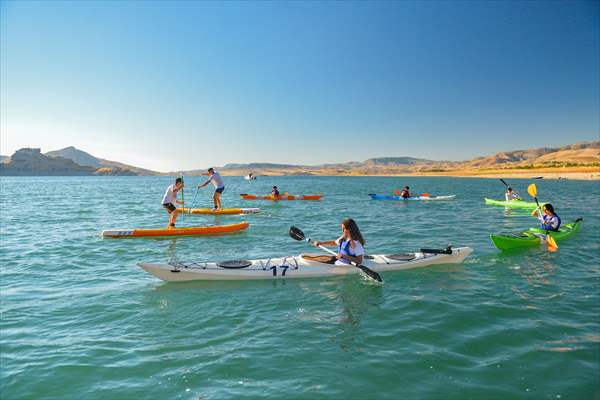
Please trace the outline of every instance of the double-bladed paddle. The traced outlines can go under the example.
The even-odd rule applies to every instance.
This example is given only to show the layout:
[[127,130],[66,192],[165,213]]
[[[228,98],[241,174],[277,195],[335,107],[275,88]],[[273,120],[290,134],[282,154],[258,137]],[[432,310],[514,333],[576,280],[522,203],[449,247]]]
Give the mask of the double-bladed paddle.
[[[306,241],[312,244],[314,244],[313,240],[305,236],[303,231],[295,226],[291,226],[289,230],[289,236],[298,241]],[[351,266],[352,265],[358,268],[363,272],[370,278],[378,282],[383,283],[381,276],[376,272],[363,265],[351,262]],[[321,245],[317,246],[323,250],[337,257],[337,254],[329,249]]]
[[[540,204],[539,203],[537,197],[537,189],[536,185],[532,183],[528,186],[527,190],[530,195],[534,198],[537,206],[537,210],[540,217],[542,217]],[[548,230],[546,230],[546,239],[547,247],[549,251],[554,251],[558,249],[558,246],[555,240],[550,234]]]

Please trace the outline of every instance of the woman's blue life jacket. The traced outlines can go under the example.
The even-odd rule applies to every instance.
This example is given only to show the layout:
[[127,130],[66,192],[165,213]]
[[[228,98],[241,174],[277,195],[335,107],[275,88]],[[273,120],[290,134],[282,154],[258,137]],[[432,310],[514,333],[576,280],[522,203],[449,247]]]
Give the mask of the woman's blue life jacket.
[[[349,256],[356,257],[356,255],[352,248],[351,243],[352,239],[351,239],[343,241],[341,239],[338,245],[338,253]],[[350,264],[350,261],[343,258],[338,261],[345,263],[346,264]]]
[[[543,220],[541,224],[541,229],[547,230],[550,231],[559,231],[560,225],[561,225],[561,221],[560,217],[556,214],[553,214],[555,215],[551,217],[544,215],[542,217]],[[558,224],[556,228],[553,228],[551,224],[550,225],[550,220],[555,217],[558,221]]]

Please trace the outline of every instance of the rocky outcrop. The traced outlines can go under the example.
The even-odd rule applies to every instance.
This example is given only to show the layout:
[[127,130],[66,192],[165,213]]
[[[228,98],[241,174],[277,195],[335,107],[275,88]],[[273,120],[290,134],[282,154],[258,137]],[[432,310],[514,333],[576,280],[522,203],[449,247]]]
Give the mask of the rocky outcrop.
[[115,167],[106,167],[96,168],[92,166],[79,165],[70,159],[57,156],[48,156],[41,153],[40,149],[32,148],[23,148],[14,153],[10,158],[9,162],[0,164],[0,175],[19,176],[89,176],[93,175],[100,176],[136,176],[136,172],[126,169]]
[[92,175],[96,169],[92,167],[78,165],[71,160],[58,157],[55,158],[42,155],[40,149],[28,148],[24,148],[15,152],[11,157],[10,162],[0,164],[0,175],[27,176],[45,176],[82,175]]

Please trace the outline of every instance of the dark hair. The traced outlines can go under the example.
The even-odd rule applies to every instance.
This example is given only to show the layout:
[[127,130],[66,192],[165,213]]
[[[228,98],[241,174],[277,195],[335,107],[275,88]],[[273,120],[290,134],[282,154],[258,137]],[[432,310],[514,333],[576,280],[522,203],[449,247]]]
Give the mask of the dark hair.
[[208,172],[213,172],[214,174],[214,170],[212,167],[208,169]]
[[277,187],[278,186],[274,186],[272,187],[276,189]]
[[513,190],[512,187],[507,187],[507,191],[508,190],[512,191]]
[[552,204],[548,203],[546,204],[544,204],[544,208],[549,211],[553,214],[555,214],[554,208],[553,208]]
[[176,178],[175,182],[176,184],[179,183],[183,183],[183,179],[181,177],[177,177],[179,178]]
[[345,226],[344,227],[350,231],[350,237],[354,240],[359,241],[364,247],[365,241],[356,223],[353,219],[349,218],[350,219],[344,219],[341,224]]
[[408,189],[409,189],[409,186],[406,186],[403,188]]

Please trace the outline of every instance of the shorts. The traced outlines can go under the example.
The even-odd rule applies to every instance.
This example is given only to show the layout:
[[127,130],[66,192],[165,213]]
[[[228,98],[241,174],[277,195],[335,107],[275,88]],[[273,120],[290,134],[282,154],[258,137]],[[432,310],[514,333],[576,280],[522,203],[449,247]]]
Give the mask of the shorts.
[[223,193],[223,192],[225,188],[224,186],[216,189],[215,188],[215,193],[221,193],[219,194]]
[[165,203],[167,204],[163,204],[163,206],[168,212],[170,214],[177,209],[176,208],[172,203]]

